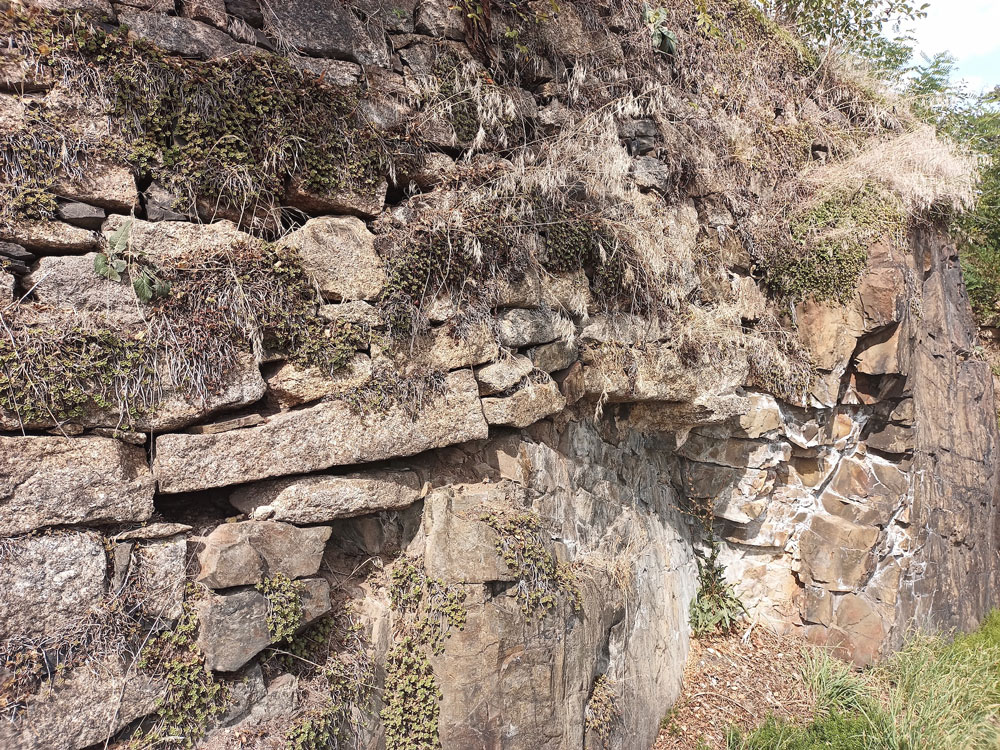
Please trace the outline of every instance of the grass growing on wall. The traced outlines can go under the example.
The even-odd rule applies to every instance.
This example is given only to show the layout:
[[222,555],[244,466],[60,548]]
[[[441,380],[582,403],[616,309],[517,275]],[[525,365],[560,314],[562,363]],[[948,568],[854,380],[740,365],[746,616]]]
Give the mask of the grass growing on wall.
[[805,727],[772,718],[747,735],[731,731],[727,750],[916,750],[923,747],[938,750],[994,750],[1000,746],[1000,611],[993,612],[976,632],[951,640],[938,636],[916,636],[884,665],[863,673],[854,673],[849,666],[820,651],[807,660],[803,676],[816,701],[816,718]]

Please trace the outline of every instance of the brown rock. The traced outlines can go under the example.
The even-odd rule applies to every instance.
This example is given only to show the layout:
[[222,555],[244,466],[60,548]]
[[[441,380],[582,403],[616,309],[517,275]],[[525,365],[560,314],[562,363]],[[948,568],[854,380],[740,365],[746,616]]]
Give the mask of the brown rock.
[[373,218],[382,212],[389,184],[385,180],[372,188],[362,190],[345,187],[333,193],[321,193],[311,188],[299,177],[293,176],[289,183],[285,196],[285,203],[308,213],[342,213],[351,214],[365,218]]
[[209,23],[220,29],[225,30],[227,25],[226,9],[224,0],[188,0],[184,3],[183,10],[184,16],[199,21]]
[[326,543],[332,531],[330,527],[299,528],[293,525],[272,521],[249,521],[220,525],[203,540],[203,547],[198,554],[200,569],[198,581],[214,589],[219,589],[259,583],[263,578],[281,574],[294,578],[314,575],[319,569]]
[[[127,165],[105,159],[89,160],[81,176],[75,178],[65,175],[60,176],[52,187],[52,192],[63,198],[100,207],[107,210],[127,214],[131,212],[138,202],[138,191],[133,173]],[[100,227],[87,227],[95,229]]]
[[345,518],[403,508],[413,504],[419,499],[420,483],[416,474],[408,471],[371,471],[360,474],[297,477],[253,484],[236,490],[230,497],[230,503],[249,516],[264,510],[275,520],[301,524],[323,523],[339,518]]
[[812,517],[809,527],[802,533],[799,545],[801,560],[800,577],[807,582],[813,582],[831,591],[851,591],[861,582],[871,563],[871,551],[878,537],[878,528],[862,526],[841,518],[816,515]]
[[[445,488],[430,494],[425,500],[423,522],[427,536],[425,546],[424,565],[427,576],[449,583],[486,583],[492,581],[512,581],[518,578],[497,553],[497,534],[488,524],[478,519],[476,511],[460,514],[455,513],[452,504],[454,493],[451,489]],[[503,500],[502,492],[498,492],[499,500]]]
[[562,331],[564,319],[552,312],[545,310],[533,310],[516,308],[503,311],[498,317],[498,334],[501,345],[514,348],[547,343],[559,338]]
[[562,339],[528,350],[527,354],[535,368],[550,373],[562,370],[569,367],[577,360],[579,349],[576,343],[565,339]]
[[148,520],[153,511],[153,480],[142,448],[103,438],[19,437],[0,437],[0,535],[13,535],[49,525],[80,523],[106,523]]
[[325,397],[340,394],[362,384],[371,378],[372,370],[371,359],[365,354],[357,353],[349,363],[331,375],[315,367],[302,367],[293,363],[287,362],[266,379],[268,391],[280,408],[285,409],[318,400]]

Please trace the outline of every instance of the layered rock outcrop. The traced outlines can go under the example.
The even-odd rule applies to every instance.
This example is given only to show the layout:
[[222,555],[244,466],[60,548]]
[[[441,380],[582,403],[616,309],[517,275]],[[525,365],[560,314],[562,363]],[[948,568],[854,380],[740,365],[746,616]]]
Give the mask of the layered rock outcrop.
[[[968,190],[967,164],[831,61],[822,62],[743,0],[710,3],[711,34],[681,0],[661,6],[679,45],[671,56],[652,47],[641,3],[519,3],[479,15],[444,2],[12,2],[0,22],[7,43],[0,58],[0,556],[0,745],[13,748],[169,746],[280,748],[293,741],[396,748],[647,748],[680,688],[700,565],[713,549],[752,617],[866,665],[892,652],[910,628],[969,629],[1000,600],[1000,521],[995,464],[998,435],[989,365],[981,359],[946,218]],[[611,694],[611,718],[590,708],[596,686]]]

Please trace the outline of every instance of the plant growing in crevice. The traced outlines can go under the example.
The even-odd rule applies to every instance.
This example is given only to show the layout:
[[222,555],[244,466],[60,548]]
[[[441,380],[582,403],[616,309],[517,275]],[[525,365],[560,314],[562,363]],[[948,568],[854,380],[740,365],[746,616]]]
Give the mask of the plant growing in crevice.
[[288,637],[272,646],[263,664],[266,674],[289,672],[297,676],[300,692],[304,697],[304,707],[293,723],[283,733],[283,750],[322,750],[333,747],[359,746],[362,731],[368,727],[370,706],[375,690],[375,668],[370,643],[359,620],[348,609],[344,608],[318,619],[307,628]]
[[266,577],[256,585],[256,589],[263,594],[267,601],[267,623],[270,636],[274,641],[286,639],[294,635],[303,623],[304,615],[302,600],[303,585],[282,573],[277,573],[273,576]]
[[204,656],[196,642],[198,622],[194,601],[198,591],[189,584],[182,614],[174,628],[152,636],[141,651],[138,666],[153,677],[160,676],[166,681],[166,692],[157,705],[151,726],[141,730],[127,741],[125,746],[133,748],[154,747],[192,748],[203,735],[212,719],[224,711],[228,700],[228,691],[205,665]]
[[386,678],[381,717],[385,733],[387,750],[432,750],[440,747],[438,732],[441,693],[428,657],[443,651],[445,641],[453,629],[463,630],[468,613],[463,605],[466,593],[460,588],[426,576],[421,561],[403,557],[392,571],[389,593],[390,601],[397,615],[395,641],[386,658]]
[[145,303],[149,302],[155,297],[166,297],[169,293],[171,285],[160,278],[159,272],[145,254],[130,251],[129,237],[132,224],[131,220],[127,220],[109,236],[106,251],[95,255],[94,262],[95,273],[100,277],[116,282],[122,281],[123,276],[132,279],[133,290],[140,301]]
[[585,726],[587,730],[594,733],[598,738],[603,748],[613,747],[612,738],[622,717],[618,696],[616,683],[605,674],[601,674],[594,682],[585,712]]
[[493,512],[481,514],[480,520],[488,524],[496,533],[496,550],[505,563],[518,577],[516,596],[525,615],[532,614],[539,618],[556,607],[561,597],[566,597],[573,611],[578,613],[582,612],[582,598],[573,565],[560,562],[546,549],[541,532],[541,520],[535,513],[525,512],[510,514]]
[[734,587],[725,580],[723,567],[718,561],[720,545],[711,533],[708,540],[710,552],[706,558],[697,558],[699,589],[690,607],[689,620],[694,635],[699,638],[719,633],[724,635],[733,631],[742,617],[747,614],[745,607],[735,592]]

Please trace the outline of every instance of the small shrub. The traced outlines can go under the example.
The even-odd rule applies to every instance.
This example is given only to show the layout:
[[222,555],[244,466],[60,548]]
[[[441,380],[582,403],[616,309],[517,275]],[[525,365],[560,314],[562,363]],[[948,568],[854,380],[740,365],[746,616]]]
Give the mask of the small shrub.
[[611,739],[621,717],[615,683],[605,675],[601,675],[595,680],[585,714],[585,725],[588,731],[594,732],[600,740],[602,747],[607,748],[613,747]]
[[731,585],[724,580],[724,568],[718,564],[719,544],[712,538],[711,543],[711,552],[706,560],[697,559],[699,574],[699,590],[690,607],[689,621],[695,637],[703,637],[718,633],[727,634],[736,628],[738,622],[746,613],[744,606]]

